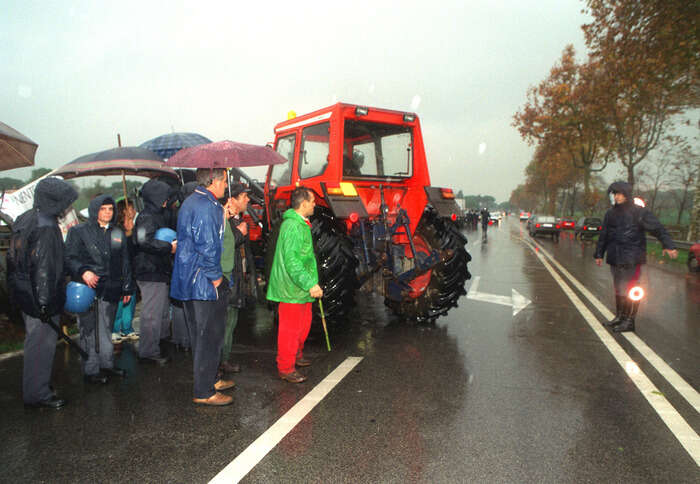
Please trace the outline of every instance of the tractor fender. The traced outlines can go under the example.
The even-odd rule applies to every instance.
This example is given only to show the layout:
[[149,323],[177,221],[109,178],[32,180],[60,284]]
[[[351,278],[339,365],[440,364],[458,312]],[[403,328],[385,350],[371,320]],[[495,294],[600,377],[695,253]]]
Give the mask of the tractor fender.
[[459,207],[454,198],[445,198],[443,194],[443,189],[439,187],[429,187],[424,187],[429,203],[436,211],[439,217],[450,217],[454,214],[459,214]]

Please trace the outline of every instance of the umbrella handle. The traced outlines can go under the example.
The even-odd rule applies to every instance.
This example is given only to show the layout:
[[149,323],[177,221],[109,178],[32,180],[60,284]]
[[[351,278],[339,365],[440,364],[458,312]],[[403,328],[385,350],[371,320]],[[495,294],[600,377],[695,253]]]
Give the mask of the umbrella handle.
[[125,171],[123,170],[121,171],[122,175],[122,180],[123,188],[125,203],[125,207],[128,207],[129,203],[128,199],[126,183],[125,176]]

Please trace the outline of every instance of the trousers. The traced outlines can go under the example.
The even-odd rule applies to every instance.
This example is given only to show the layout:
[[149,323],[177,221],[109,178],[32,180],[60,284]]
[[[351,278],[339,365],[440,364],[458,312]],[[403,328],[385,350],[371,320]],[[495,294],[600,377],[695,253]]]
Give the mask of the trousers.
[[184,308],[181,302],[171,304],[172,314],[172,339],[174,343],[183,347],[184,348],[190,348],[190,343],[187,326],[185,320]]
[[101,368],[113,368],[114,364],[113,353],[113,344],[111,340],[111,331],[118,303],[110,302],[100,298],[96,298],[94,303],[88,311],[77,315],[78,325],[80,332],[80,345],[88,354],[88,359],[82,361],[83,374],[88,375],[97,375]]
[[137,281],[141,292],[142,300],[142,304],[140,316],[140,328],[139,357],[144,358],[156,358],[160,357],[160,341],[164,323],[164,314],[169,305],[168,286],[166,282],[141,281]]
[[285,374],[294,371],[296,360],[303,357],[303,347],[310,330],[312,315],[311,302],[299,304],[281,302],[279,305],[279,317],[278,340],[277,363],[278,371]]
[[215,394],[214,385],[217,379],[217,374],[220,361],[220,354],[223,341],[228,295],[228,288],[222,283],[219,287],[218,300],[210,301],[191,300],[184,302],[185,318],[188,329],[190,342],[193,354],[193,363],[194,383],[193,394],[194,398],[208,398]]
[[113,326],[113,333],[131,334],[134,331],[132,323],[136,301],[136,297],[134,295],[128,304],[124,305],[121,300],[118,304],[115,319]]
[[237,325],[239,308],[228,305],[224,338],[222,349],[221,361],[228,361],[230,356],[234,330]]
[[638,284],[641,274],[641,264],[628,264],[624,265],[610,265],[613,278],[613,283],[616,296],[627,297],[630,289]]
[[[25,324],[25,332],[23,374],[23,401],[28,404],[35,404],[49,399],[53,396],[49,388],[58,335],[50,326],[29,315],[22,313]],[[52,316],[52,321],[60,327],[60,315]]]

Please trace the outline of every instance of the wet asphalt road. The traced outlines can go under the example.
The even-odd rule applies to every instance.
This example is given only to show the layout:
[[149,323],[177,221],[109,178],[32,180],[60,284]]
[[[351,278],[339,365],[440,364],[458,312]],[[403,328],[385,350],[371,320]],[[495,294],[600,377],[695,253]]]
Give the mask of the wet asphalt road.
[[[514,317],[510,307],[463,298],[458,306],[432,326],[407,326],[388,313],[380,299],[359,295],[354,326],[332,337],[333,351],[329,354],[319,333],[308,342],[308,354],[314,358],[307,383],[295,386],[276,379],[274,360],[274,330],[269,312],[261,306],[243,315],[235,334],[234,358],[244,369],[235,376],[234,405],[221,408],[194,407],[190,401],[192,378],[190,354],[175,352],[173,363],[164,369],[138,364],[131,344],[124,344],[117,363],[131,372],[129,377],[98,388],[83,385],[77,358],[60,345],[54,367],[56,388],[70,403],[61,411],[25,410],[21,404],[21,356],[0,362],[0,405],[1,409],[0,480],[11,482],[208,482],[349,355],[364,358],[246,477],[243,482],[700,482],[700,470],[591,329],[529,247],[522,243],[519,222],[512,220],[490,231],[488,243],[480,243],[480,234],[468,234],[472,274],[480,277],[479,292],[510,296],[513,288],[533,302]],[[700,281],[681,272],[668,271],[649,264],[643,275],[649,294],[639,313],[637,334],[697,390],[700,386]],[[541,238],[536,240],[606,305],[612,307],[610,271],[592,264],[592,245],[564,238],[557,244]],[[622,337],[615,337],[697,434],[700,430],[700,416]],[[588,303],[598,320],[604,317]]]

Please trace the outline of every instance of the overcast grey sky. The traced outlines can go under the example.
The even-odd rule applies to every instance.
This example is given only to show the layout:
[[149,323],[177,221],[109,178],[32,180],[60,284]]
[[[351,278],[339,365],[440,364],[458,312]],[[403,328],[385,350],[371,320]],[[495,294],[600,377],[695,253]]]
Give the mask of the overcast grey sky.
[[[215,141],[225,139],[258,144],[273,140],[273,126],[294,109],[299,115],[340,101],[417,112],[421,118],[432,184],[460,189],[469,194],[491,194],[501,202],[521,180],[532,151],[511,126],[513,113],[524,103],[527,88],[545,78],[567,43],[573,43],[580,55],[583,51],[581,0],[482,1],[468,0],[443,2],[329,1],[265,2],[30,1],[3,0],[0,16],[0,119],[39,143],[36,166],[55,168],[82,155],[116,146],[116,133],[121,133],[123,145],[136,145],[171,130],[198,132]],[[28,172],[13,170],[0,175],[24,177]]]

